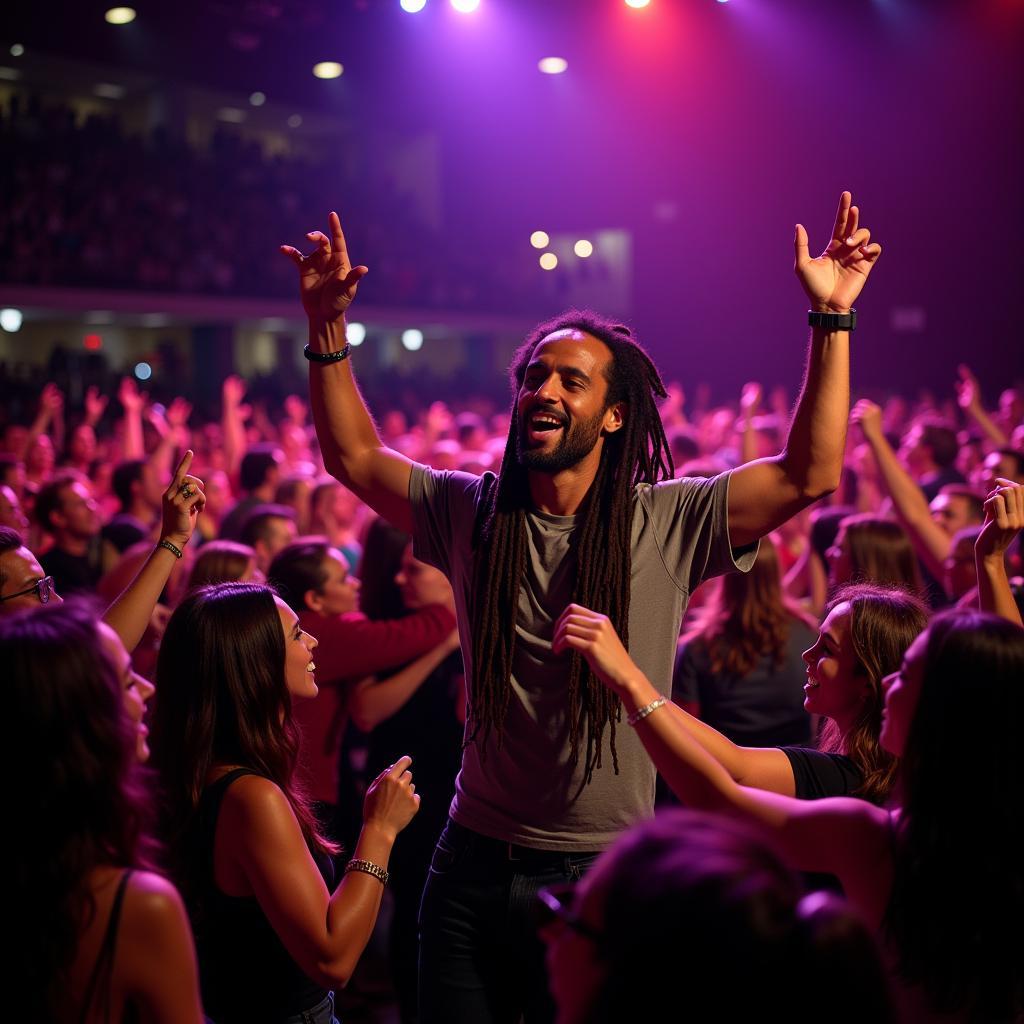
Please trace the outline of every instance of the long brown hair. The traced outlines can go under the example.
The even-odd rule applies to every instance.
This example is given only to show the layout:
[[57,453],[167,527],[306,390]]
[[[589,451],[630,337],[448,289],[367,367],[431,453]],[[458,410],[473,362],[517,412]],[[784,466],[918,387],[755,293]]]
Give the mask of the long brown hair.
[[918,562],[908,535],[902,526],[897,522],[870,514],[855,514],[844,518],[840,524],[849,552],[852,569],[850,583],[866,582],[884,585],[897,585],[921,594],[923,587]]
[[67,978],[81,935],[97,911],[88,878],[95,867],[151,866],[157,848],[147,832],[149,797],[136,756],[136,728],[124,712],[122,683],[103,646],[94,612],[73,600],[0,621],[0,661],[4,666],[4,698],[13,727],[3,746],[5,775],[11,782],[7,801],[18,830],[17,841],[8,844],[13,867],[8,902],[14,945],[12,1001],[6,1004],[12,1019],[55,1021],[67,1019]]
[[[195,815],[211,769],[216,765],[237,765],[249,768],[277,784],[289,802],[308,844],[321,852],[335,852],[335,847],[321,836],[307,798],[295,777],[300,736],[292,718],[291,698],[284,677],[285,643],[273,590],[260,584],[235,582],[203,587],[189,594],[172,615],[162,641],[157,667],[157,683],[160,693],[153,721],[152,765],[160,772],[164,837],[172,853],[185,848],[183,841],[195,825]],[[187,889],[193,880],[183,875],[180,883]],[[176,871],[184,873],[183,863],[176,864]]]
[[791,625],[797,619],[813,630],[817,624],[782,590],[780,564],[776,544],[770,536],[761,539],[757,557],[749,573],[729,573],[719,579],[710,599],[682,638],[684,642],[699,642],[706,646],[713,675],[746,676],[766,655],[778,669],[783,662]]
[[826,610],[826,614],[842,603],[849,603],[851,611],[850,636],[857,662],[856,672],[868,682],[868,695],[852,728],[844,735],[834,720],[827,720],[819,741],[819,749],[826,752],[846,754],[862,773],[862,781],[855,794],[878,805],[884,803],[893,788],[898,768],[897,759],[881,747],[878,742],[884,698],[882,679],[899,668],[906,650],[927,625],[929,610],[917,595],[900,588],[861,583],[840,588],[833,596]]
[[[623,428],[605,437],[597,473],[579,517],[574,542],[577,563],[573,601],[607,615],[628,649],[633,492],[636,485],[673,477],[672,457],[654,398],[667,395],[654,364],[626,328],[591,312],[572,310],[537,326],[517,351],[509,371],[513,395],[512,416],[501,470],[482,500],[475,539],[475,595],[472,618],[473,685],[469,713],[469,741],[486,743],[493,729],[499,741],[511,695],[510,678],[519,592],[527,554],[525,513],[530,501],[527,471],[518,461],[516,447],[518,420],[516,400],[535,346],[549,334],[569,327],[584,331],[601,340],[611,351],[605,409],[619,402],[628,405]],[[618,771],[614,729],[621,702],[599,682],[576,651],[570,655],[568,677],[570,757],[578,762],[584,725],[586,731],[585,782],[601,764],[602,737],[608,727],[613,766]]]

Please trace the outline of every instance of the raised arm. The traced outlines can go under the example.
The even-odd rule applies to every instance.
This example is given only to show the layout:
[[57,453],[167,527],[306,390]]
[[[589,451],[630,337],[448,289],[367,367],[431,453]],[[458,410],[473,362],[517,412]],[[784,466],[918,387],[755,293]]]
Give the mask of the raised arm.
[[887,814],[864,801],[842,798],[805,801],[738,784],[727,769],[686,728],[672,727],[679,715],[663,705],[651,709],[650,700],[633,708],[630,693],[657,694],[622,646],[607,617],[570,604],[556,626],[554,651],[578,650],[602,682],[625,698],[627,712],[646,711],[634,724],[642,743],[670,788],[688,807],[736,814],[756,821],[774,833],[783,854],[799,870],[831,872],[841,879],[848,895],[875,923],[880,919],[883,902],[876,898],[878,859],[886,855]]
[[[744,465],[731,474],[728,507],[730,540],[737,548],[759,539],[807,505],[836,489],[840,482],[849,406],[849,331],[812,328],[804,381],[783,454]],[[814,312],[849,313],[882,249],[877,243],[871,243],[869,230],[859,227],[859,212],[848,192],[842,193],[831,238],[825,251],[815,259],[810,258],[806,230],[798,223],[795,234],[795,269]]]
[[[295,816],[281,791],[266,779],[250,776],[233,784],[223,805],[221,834],[229,838],[228,857],[240,868],[269,922],[291,956],[309,977],[330,988],[346,984],[372,934],[383,892],[382,880],[364,871],[349,871],[331,895],[310,856]],[[409,769],[411,758],[403,757],[373,782],[364,802],[364,823],[353,857],[386,870],[395,838],[418,810],[419,802]]]
[[[359,496],[361,500],[398,528],[411,533],[413,528],[409,489],[412,462],[383,445],[357,387],[349,357],[339,361],[324,363],[310,360],[310,400],[315,427],[327,471]],[[307,236],[316,247],[307,257],[288,245],[280,248],[299,269],[301,299],[309,320],[309,348],[312,354],[340,352],[346,345],[345,314],[368,267],[351,265],[338,215],[332,211],[329,217],[330,237],[317,230]]]
[[915,549],[932,574],[940,580],[944,574],[944,562],[950,551],[951,537],[932,519],[927,497],[902,465],[883,432],[881,409],[873,402],[862,398],[853,409],[852,421],[858,424],[875,458],[884,489],[892,499],[894,510],[906,529]]
[[194,454],[190,449],[185,454],[163,496],[160,540],[130,584],[105,612],[104,621],[119,635],[127,651],[132,652],[144,635],[154,609],[179,557],[162,542],[166,542],[181,552],[194,532],[197,519],[205,504],[202,480],[188,473]]
[[1010,480],[998,478],[996,488],[985,501],[985,521],[975,545],[975,552],[980,610],[995,614],[1019,625],[1024,624],[1010,588],[1006,569],[1005,554],[1010,544],[1024,526],[1024,487]]
[[972,418],[985,435],[989,439],[998,447],[1005,446],[1008,442],[1006,435],[996,422],[989,415],[983,405],[980,386],[970,367],[961,363],[958,367],[959,379],[955,383],[959,405],[966,415]]

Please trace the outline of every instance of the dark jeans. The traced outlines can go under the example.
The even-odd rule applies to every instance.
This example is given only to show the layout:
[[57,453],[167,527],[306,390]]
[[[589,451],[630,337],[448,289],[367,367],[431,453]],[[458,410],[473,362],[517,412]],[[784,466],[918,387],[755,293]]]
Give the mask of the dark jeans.
[[449,821],[436,846],[420,909],[419,991],[421,1024],[515,1024],[522,1018],[528,1024],[546,1024],[554,1020],[555,1008],[548,987],[542,942],[536,933],[532,910],[537,891],[546,886],[578,880],[599,854],[595,852],[569,854],[527,849],[482,836]]

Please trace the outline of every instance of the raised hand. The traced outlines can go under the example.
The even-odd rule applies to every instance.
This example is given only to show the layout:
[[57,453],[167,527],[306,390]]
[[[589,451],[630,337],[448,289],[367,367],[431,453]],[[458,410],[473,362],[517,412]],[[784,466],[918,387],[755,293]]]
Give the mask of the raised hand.
[[861,399],[855,405],[851,413],[851,422],[859,425],[866,440],[871,440],[884,436],[882,412],[879,406],[871,400]]
[[92,426],[97,425],[106,409],[108,402],[108,398],[100,393],[96,386],[90,386],[86,391],[84,398],[85,422]]
[[39,415],[47,420],[59,415],[63,409],[64,399],[62,393],[55,383],[50,382],[45,385],[40,396],[39,409]]
[[205,497],[202,480],[188,473],[194,456],[193,450],[187,450],[179,464],[171,482],[162,497],[162,522],[160,536],[162,540],[168,540],[180,548],[188,542],[194,531],[198,516],[205,506]]
[[289,257],[299,270],[301,300],[308,317],[315,322],[332,322],[344,314],[354,300],[359,282],[369,269],[364,265],[351,266],[339,217],[333,210],[329,216],[330,237],[319,231],[309,232],[306,237],[317,247],[306,257],[293,247],[282,244],[280,251]]
[[959,364],[957,368],[959,379],[955,383],[956,392],[959,406],[966,412],[982,407],[980,385],[970,367],[965,364]]
[[743,388],[741,393],[740,404],[741,411],[745,417],[750,417],[755,416],[762,400],[763,390],[761,384],[756,382],[748,382]]
[[118,392],[118,398],[126,413],[134,413],[141,414],[147,402],[147,395],[140,392],[133,378],[125,376],[121,380]]
[[997,486],[989,495],[984,505],[985,519],[983,527],[975,543],[976,557],[983,558],[997,557],[1002,559],[1011,542],[1024,526],[1024,487],[1006,478],[997,478]]
[[859,226],[859,208],[852,205],[851,193],[845,190],[841,196],[830,241],[821,256],[810,258],[807,232],[802,224],[796,224],[795,241],[795,271],[807,295],[813,309],[820,312],[847,313],[857,298],[872,267],[881,253],[881,246],[870,242],[870,231]]
[[284,410],[289,420],[297,425],[301,427],[305,426],[308,408],[306,401],[294,394],[289,394],[284,400]]
[[640,671],[627,652],[608,617],[576,604],[569,604],[555,624],[552,649],[555,654],[561,654],[569,650],[576,650],[581,654],[601,681],[612,690],[621,693],[640,675]]
[[370,786],[364,800],[363,820],[365,825],[380,828],[392,837],[406,826],[419,809],[420,797],[416,793],[409,767],[413,759],[406,754],[378,776]]
[[243,379],[236,375],[230,375],[223,380],[222,387],[222,402],[225,407],[236,408],[240,405],[246,394],[246,385]]

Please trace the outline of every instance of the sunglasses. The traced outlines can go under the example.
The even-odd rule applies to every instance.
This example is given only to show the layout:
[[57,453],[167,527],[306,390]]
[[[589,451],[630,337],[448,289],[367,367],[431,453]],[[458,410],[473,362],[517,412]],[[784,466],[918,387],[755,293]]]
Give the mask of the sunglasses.
[[45,576],[34,583],[28,588],[19,592],[2,597],[0,597],[0,603],[22,596],[35,593],[42,604],[47,604],[55,590],[52,576]]
[[571,909],[575,890],[571,883],[543,888],[537,893],[534,909],[535,923],[538,929],[551,925],[556,920],[578,934],[595,942],[603,941],[603,932],[584,921]]

